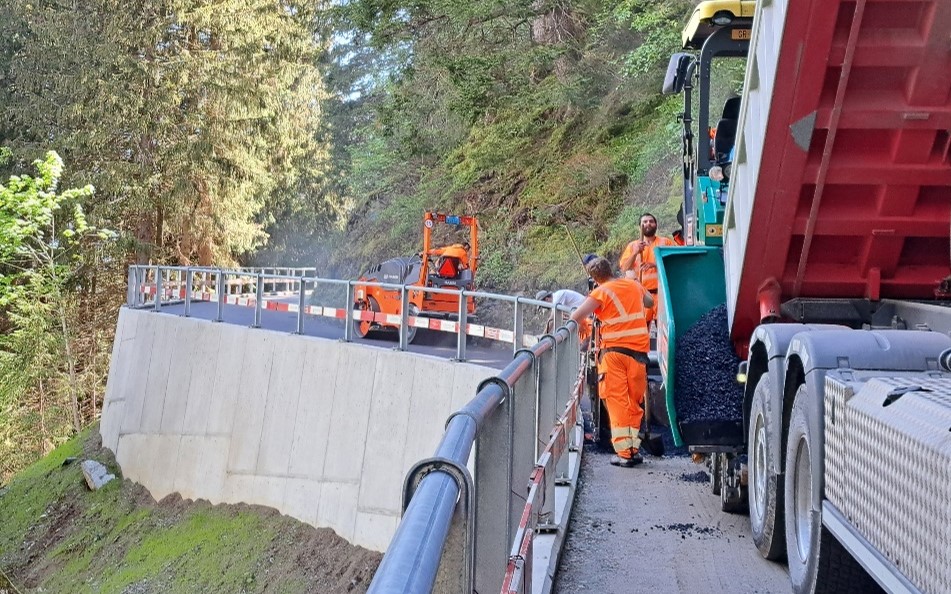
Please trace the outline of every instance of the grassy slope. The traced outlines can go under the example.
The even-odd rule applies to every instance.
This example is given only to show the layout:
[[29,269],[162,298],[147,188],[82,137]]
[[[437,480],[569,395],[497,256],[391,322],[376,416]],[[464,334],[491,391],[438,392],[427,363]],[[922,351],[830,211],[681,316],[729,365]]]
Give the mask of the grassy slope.
[[[115,473],[119,472],[109,451],[98,448],[98,428],[92,427],[18,475],[0,498],[0,567],[27,591],[64,592],[332,592],[365,591],[381,555],[351,546],[327,529],[317,530],[268,509],[254,506],[211,506],[207,502],[187,503],[173,496],[156,504],[142,488],[120,479],[93,493],[86,488],[78,462],[86,458],[98,459]],[[79,457],[77,461],[63,466],[68,457]]]

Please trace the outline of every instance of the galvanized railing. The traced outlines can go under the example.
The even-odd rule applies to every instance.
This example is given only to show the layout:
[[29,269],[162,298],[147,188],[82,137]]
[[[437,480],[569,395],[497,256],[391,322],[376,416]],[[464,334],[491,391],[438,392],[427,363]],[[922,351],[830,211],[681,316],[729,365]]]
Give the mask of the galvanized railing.
[[[407,350],[411,326],[457,334],[456,359],[466,360],[466,336],[499,340],[513,344],[513,352],[535,343],[547,317],[551,315],[552,304],[521,297],[473,291],[427,287],[425,293],[458,295],[459,308],[453,319],[440,321],[422,316],[410,317],[408,306],[411,292],[421,291],[419,286],[300,276],[296,274],[275,274],[259,271],[250,276],[247,271],[200,267],[184,267],[145,265],[134,265],[129,267],[127,305],[136,308],[150,307],[158,311],[171,304],[184,304],[183,315],[190,316],[195,302],[210,302],[218,305],[213,320],[223,321],[226,304],[242,305],[254,309],[252,327],[262,327],[263,311],[272,310],[297,314],[297,332],[303,334],[307,315],[327,317],[344,321],[342,340],[354,340],[354,321],[373,317],[374,313],[354,310],[356,286],[375,286],[399,292],[402,305],[399,315],[375,314],[386,319],[386,323],[399,328],[398,349]],[[473,323],[467,310],[467,297],[483,301],[494,301],[510,304],[512,309],[510,329],[499,329]],[[267,288],[276,286],[283,282],[288,294],[298,296],[295,303],[269,301]],[[556,313],[562,321],[568,310],[560,306]],[[539,332],[526,331],[526,327],[537,328]],[[311,305],[312,299],[325,305]]]
[[372,594],[437,592],[442,593],[532,592],[532,553],[537,535],[555,533],[547,559],[557,560],[569,513],[555,509],[557,486],[569,489],[569,507],[578,475],[569,471],[569,455],[580,450],[581,433],[577,423],[581,383],[577,327],[573,322],[542,338],[534,347],[517,352],[513,361],[499,375],[483,382],[474,399],[448,419],[445,434],[433,457],[419,461],[406,477],[404,489],[404,514],[399,527],[369,588]]

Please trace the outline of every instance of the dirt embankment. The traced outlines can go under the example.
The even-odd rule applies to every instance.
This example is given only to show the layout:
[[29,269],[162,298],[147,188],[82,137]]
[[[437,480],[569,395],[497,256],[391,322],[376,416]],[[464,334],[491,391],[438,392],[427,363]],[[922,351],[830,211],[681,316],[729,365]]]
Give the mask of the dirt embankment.
[[118,476],[118,468],[109,451],[102,449],[97,427],[93,427],[19,475],[0,494],[0,567],[23,592],[116,593],[128,594],[214,592],[228,593],[315,592],[334,594],[365,591],[383,555],[352,545],[328,529],[316,529],[265,507],[242,505],[212,505],[205,501],[189,502],[174,494],[156,503],[144,488],[125,480],[116,480],[94,493],[86,488],[78,462],[85,458],[99,460]]

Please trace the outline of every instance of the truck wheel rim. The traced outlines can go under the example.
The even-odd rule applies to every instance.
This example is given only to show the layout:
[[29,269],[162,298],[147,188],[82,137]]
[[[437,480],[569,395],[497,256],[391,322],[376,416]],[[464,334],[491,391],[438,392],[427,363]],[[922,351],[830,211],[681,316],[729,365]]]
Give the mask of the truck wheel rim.
[[757,521],[761,522],[765,514],[767,490],[766,455],[766,433],[762,415],[757,415],[754,436],[753,465],[752,463],[754,491],[754,500],[753,511]]
[[800,560],[805,562],[809,559],[813,529],[811,520],[812,488],[811,464],[809,446],[806,440],[803,436],[799,441],[796,453],[796,464],[794,508],[797,545]]

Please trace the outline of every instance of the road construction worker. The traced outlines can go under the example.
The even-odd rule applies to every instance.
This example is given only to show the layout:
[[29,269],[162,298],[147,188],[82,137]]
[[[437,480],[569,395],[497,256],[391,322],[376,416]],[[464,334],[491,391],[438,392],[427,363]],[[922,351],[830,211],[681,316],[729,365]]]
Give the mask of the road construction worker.
[[[556,306],[560,305],[567,308],[572,309],[578,307],[584,303],[586,297],[580,293],[569,289],[563,289],[552,292],[550,291],[539,291],[534,298],[538,301],[544,301],[549,302]],[[579,329],[579,341],[583,344],[587,341],[591,333],[591,324],[589,319],[587,318],[578,323]],[[561,320],[558,313],[557,309],[553,308],[547,322],[545,332],[547,333],[555,329],[555,320]]]
[[600,354],[598,364],[599,394],[607,408],[611,425],[612,443],[616,454],[611,461],[612,466],[633,467],[643,461],[639,453],[640,440],[638,435],[643,415],[642,406],[647,387],[647,370],[649,343],[649,334],[645,316],[645,309],[653,306],[653,298],[637,279],[615,278],[608,260],[598,257],[587,266],[587,271],[598,285],[581,306],[572,313],[571,318],[577,322],[594,313],[600,324]]
[[[656,217],[650,213],[644,213],[640,219],[641,238],[631,242],[626,246],[620,260],[620,268],[626,277],[636,279],[656,298],[658,287],[658,273],[654,248],[661,246],[673,246],[677,244],[671,239],[657,235],[657,224]],[[654,319],[655,310],[652,306],[646,313],[648,322]]]
[[458,276],[460,270],[469,269],[469,253],[470,245],[467,241],[460,244],[459,243],[431,250],[431,255],[442,257],[437,266],[437,274],[442,277],[451,278]]

